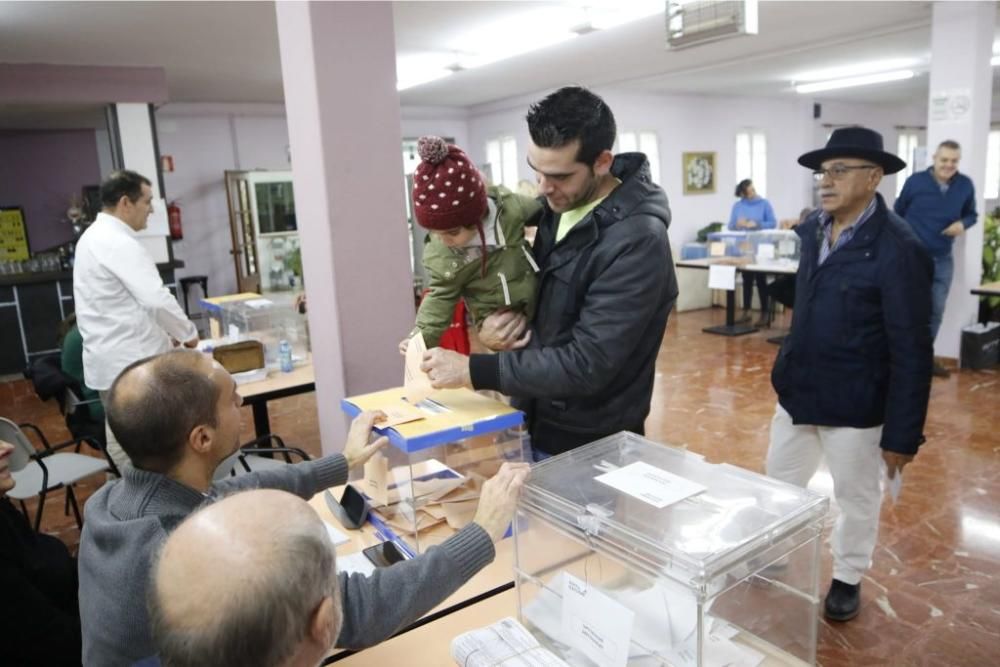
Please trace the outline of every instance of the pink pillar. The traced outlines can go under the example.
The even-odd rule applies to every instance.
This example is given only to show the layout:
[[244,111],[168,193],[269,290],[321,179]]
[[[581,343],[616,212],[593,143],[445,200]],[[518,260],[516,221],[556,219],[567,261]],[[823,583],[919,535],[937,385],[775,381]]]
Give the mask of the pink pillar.
[[339,2],[278,2],[276,10],[298,222],[309,303],[308,315],[315,368],[321,437],[324,454],[341,450],[347,424],[338,404],[343,397],[401,385],[404,366],[396,345],[412,328],[414,312],[403,181],[399,100],[395,85],[395,49],[391,3]]

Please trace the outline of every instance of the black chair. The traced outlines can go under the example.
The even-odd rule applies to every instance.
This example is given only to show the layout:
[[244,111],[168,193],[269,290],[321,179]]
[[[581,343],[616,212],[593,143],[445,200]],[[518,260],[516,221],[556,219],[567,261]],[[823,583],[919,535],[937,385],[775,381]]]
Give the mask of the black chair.
[[[241,446],[237,459],[229,470],[217,469],[213,478],[217,480],[227,476],[237,476],[252,472],[278,468],[293,463],[292,455],[303,461],[308,461],[312,458],[302,450],[294,447],[287,447],[284,442],[278,435],[269,434],[255,439]],[[274,458],[275,454],[280,454],[282,459]]]
[[76,451],[79,452],[79,442],[87,442],[103,453],[112,471],[116,476],[120,476],[117,466],[108,454],[104,419],[95,419],[88,406],[100,403],[100,399],[82,400],[82,390],[77,380],[62,371],[60,356],[52,354],[36,358],[24,372],[24,376],[31,381],[36,395],[43,401],[56,399],[67,426],[74,439],[78,441]]

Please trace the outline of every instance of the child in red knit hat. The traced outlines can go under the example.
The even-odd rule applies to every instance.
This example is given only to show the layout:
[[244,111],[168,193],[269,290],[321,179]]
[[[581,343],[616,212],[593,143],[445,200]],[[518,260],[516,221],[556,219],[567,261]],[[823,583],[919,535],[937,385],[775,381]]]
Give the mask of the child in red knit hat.
[[525,313],[530,319],[534,311],[537,267],[524,237],[525,224],[540,215],[541,203],[498,186],[486,186],[479,171],[462,150],[438,137],[426,136],[418,140],[418,152],[422,160],[414,172],[413,200],[415,220],[429,232],[424,248],[423,263],[429,278],[429,289],[418,310],[415,328],[401,346],[404,351],[409,338],[420,331],[428,348],[437,346],[443,333],[451,325],[453,311],[459,299],[463,299],[477,326],[489,315],[499,310],[510,309]]

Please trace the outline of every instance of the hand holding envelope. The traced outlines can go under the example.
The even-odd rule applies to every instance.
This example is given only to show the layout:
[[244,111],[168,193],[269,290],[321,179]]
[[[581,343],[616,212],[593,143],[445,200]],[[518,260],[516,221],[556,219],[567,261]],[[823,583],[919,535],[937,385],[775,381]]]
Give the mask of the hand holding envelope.
[[882,455],[890,496],[894,504],[898,501],[898,497],[902,486],[902,472],[904,467],[914,459],[913,455],[909,455],[883,450]]

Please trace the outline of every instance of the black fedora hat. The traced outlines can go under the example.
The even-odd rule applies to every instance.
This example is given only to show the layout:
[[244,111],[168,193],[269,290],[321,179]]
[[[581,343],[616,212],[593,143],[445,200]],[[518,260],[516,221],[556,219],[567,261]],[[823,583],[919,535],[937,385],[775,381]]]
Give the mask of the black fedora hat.
[[808,152],[798,158],[798,164],[817,171],[823,162],[833,158],[854,158],[863,159],[877,164],[883,168],[885,174],[893,174],[905,168],[906,163],[895,155],[884,151],[882,134],[871,129],[859,126],[837,128],[831,135],[825,148]]

